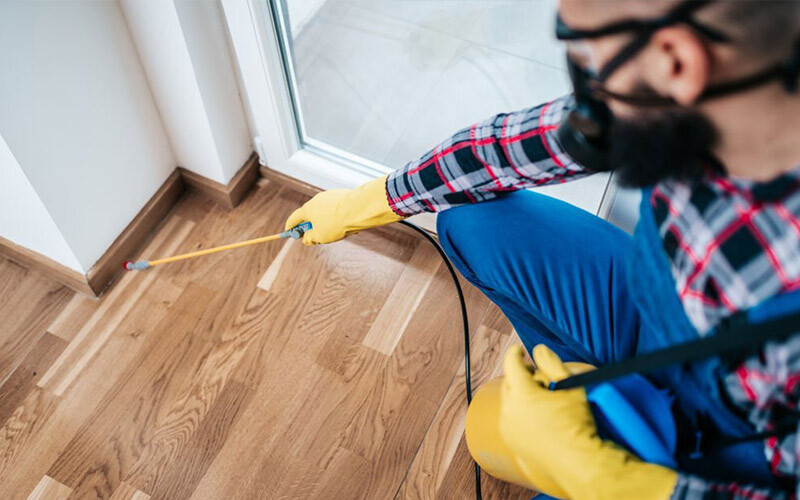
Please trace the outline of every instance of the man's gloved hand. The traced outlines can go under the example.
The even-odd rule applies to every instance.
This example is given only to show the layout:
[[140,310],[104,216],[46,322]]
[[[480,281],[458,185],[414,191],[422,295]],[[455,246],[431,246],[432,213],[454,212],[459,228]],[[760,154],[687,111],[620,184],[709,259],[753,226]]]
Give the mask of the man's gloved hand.
[[285,224],[285,229],[288,230],[303,222],[311,222],[314,227],[303,235],[303,244],[310,245],[335,242],[361,230],[396,222],[404,218],[393,212],[389,206],[385,189],[386,176],[373,180],[355,189],[340,189],[325,191],[318,194],[290,215]]
[[541,477],[543,472],[572,500],[665,500],[670,497],[677,480],[677,473],[665,467],[646,463],[617,445],[599,438],[585,392],[582,388],[558,391],[548,391],[548,383],[568,377],[571,373],[557,355],[544,345],[537,345],[533,352],[536,370],[524,363],[524,350],[519,346],[514,346],[507,352],[504,362],[505,374],[501,388],[500,435],[506,446],[513,452],[522,471],[528,471],[534,477]]

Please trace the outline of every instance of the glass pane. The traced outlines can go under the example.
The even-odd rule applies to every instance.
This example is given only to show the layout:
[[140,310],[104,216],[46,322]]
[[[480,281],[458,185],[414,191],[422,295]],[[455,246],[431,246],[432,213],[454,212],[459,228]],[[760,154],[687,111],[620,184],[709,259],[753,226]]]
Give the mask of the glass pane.
[[281,35],[301,138],[305,145],[352,155],[396,169],[459,129],[491,115],[532,106],[566,93],[569,86],[560,45],[554,39],[555,0],[508,1],[414,0],[271,0],[280,22]]

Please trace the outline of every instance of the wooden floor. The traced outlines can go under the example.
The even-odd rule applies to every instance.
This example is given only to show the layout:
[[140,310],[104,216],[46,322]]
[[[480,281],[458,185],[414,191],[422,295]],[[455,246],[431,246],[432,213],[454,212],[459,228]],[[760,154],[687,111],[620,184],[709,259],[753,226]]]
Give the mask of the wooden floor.
[[[457,299],[446,271],[427,242],[397,230],[369,230],[337,244],[308,248],[296,242],[278,242],[135,273],[129,273],[100,301],[81,296],[8,260],[0,260],[0,499],[113,499],[465,499],[474,498],[472,470],[463,437],[464,413],[462,343]],[[187,194],[154,235],[142,256],[153,258],[279,232],[287,215],[307,197],[264,180],[240,207],[230,212],[195,194]],[[465,286],[473,328],[473,371],[479,382],[499,373],[501,354],[515,339],[509,323],[475,288]],[[484,477],[484,499],[526,499],[533,495]]]

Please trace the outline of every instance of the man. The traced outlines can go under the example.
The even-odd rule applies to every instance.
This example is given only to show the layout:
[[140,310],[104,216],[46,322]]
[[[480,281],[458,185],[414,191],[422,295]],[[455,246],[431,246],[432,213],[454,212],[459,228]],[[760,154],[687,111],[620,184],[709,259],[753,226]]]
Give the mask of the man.
[[[490,473],[561,499],[795,499],[800,466],[797,420],[800,392],[800,338],[765,343],[757,354],[734,360],[711,359],[651,375],[651,382],[674,393],[679,449],[675,468],[645,463],[624,449],[599,437],[583,390],[548,391],[546,386],[578,369],[564,360],[601,365],[711,334],[739,311],[775,312],[778,301],[783,309],[800,310],[800,53],[800,1],[691,2],[672,0],[587,1],[561,0],[558,34],[567,44],[574,94],[519,112],[497,115],[463,130],[396,172],[356,189],[322,192],[289,217],[287,228],[309,220],[315,228],[303,237],[306,244],[329,243],[366,228],[389,223],[420,212],[440,212],[437,234],[460,272],[497,304],[510,319],[536,365],[535,370],[525,365],[521,348],[506,354],[504,380],[479,389],[467,415],[467,440],[474,458]],[[602,220],[555,200],[520,189],[575,179],[603,169],[614,169],[623,183],[644,188],[639,225],[633,238]],[[747,443],[720,445],[726,439],[749,438]],[[789,420],[791,431],[778,432]]]

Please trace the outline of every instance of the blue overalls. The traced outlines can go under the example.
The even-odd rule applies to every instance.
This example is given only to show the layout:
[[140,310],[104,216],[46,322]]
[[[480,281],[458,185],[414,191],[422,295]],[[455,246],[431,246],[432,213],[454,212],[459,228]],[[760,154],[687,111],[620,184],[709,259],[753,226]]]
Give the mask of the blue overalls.
[[[511,322],[529,353],[539,342],[549,345],[564,361],[581,361],[600,365],[697,338],[698,333],[684,313],[654,219],[646,190],[640,207],[640,219],[633,237],[607,222],[569,204],[535,193],[521,190],[494,201],[454,208],[439,214],[437,229],[444,250],[464,276],[498,305]],[[723,482],[776,487],[760,440],[717,449],[689,459],[688,450],[719,435],[734,438],[754,434],[754,428],[724,404],[719,384],[724,366],[718,358],[682,367],[668,368],[648,377],[656,386],[669,389],[675,398],[674,408],[681,446],[677,460],[679,470]],[[768,302],[754,311],[763,320],[786,308],[800,309],[800,295],[795,294],[775,306]]]

